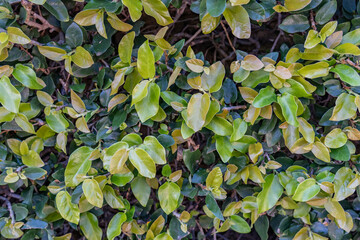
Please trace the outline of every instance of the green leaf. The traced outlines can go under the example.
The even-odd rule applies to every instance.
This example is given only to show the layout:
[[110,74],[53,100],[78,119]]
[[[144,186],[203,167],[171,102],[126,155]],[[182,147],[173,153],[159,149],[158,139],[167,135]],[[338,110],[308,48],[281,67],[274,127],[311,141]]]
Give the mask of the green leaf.
[[189,101],[186,113],[187,113],[187,119],[185,120],[187,125],[196,132],[200,130],[204,126],[206,118],[206,116],[209,110],[210,106],[210,96],[207,94],[195,93],[197,94],[192,95],[190,101]]
[[226,0],[207,0],[206,3],[206,8],[210,15],[214,17],[219,17],[224,11],[226,7]]
[[165,26],[173,22],[167,8],[161,0],[142,0],[142,4],[144,8],[145,13],[155,18],[157,23],[160,25]]
[[324,204],[324,206],[327,212],[331,214],[332,216],[338,220],[345,221],[346,221],[346,216],[345,212],[340,203],[336,200],[329,198],[328,197],[328,201]]
[[211,190],[214,189],[219,189],[223,181],[223,176],[220,168],[218,167],[216,167],[209,173],[206,179],[206,187]]
[[339,201],[341,201],[345,199],[351,195],[355,192],[355,188],[349,188],[347,187],[351,181],[355,178],[355,175],[351,169],[346,167],[342,167],[336,172],[334,180],[334,190],[335,194],[334,196],[334,200]]
[[311,151],[315,156],[317,158],[325,162],[330,162],[330,156],[329,149],[320,141],[315,141],[315,142]]
[[321,42],[321,39],[317,31],[313,30],[310,30],[308,33],[306,40],[304,44],[304,47],[309,49],[314,47]]
[[208,194],[205,199],[206,206],[207,206],[210,211],[218,218],[223,221],[224,219],[223,215],[220,208],[219,207],[216,201],[212,195],[213,194]]
[[232,156],[232,153],[234,149],[231,143],[230,142],[228,137],[218,136],[215,137],[216,141],[216,149],[220,156],[221,160],[225,163],[229,161]]
[[137,84],[134,88],[131,95],[132,95],[132,100],[131,105],[135,104],[139,102],[147,96],[148,92],[148,87],[150,82],[148,80],[144,80]]
[[355,102],[355,96],[346,93],[342,93],[336,100],[332,115],[330,119],[332,121],[340,121],[352,118],[356,113],[357,109]]
[[69,122],[68,122],[60,111],[51,111],[50,114],[45,117],[47,123],[51,129],[52,130],[57,133],[59,133],[65,131],[69,126]]
[[300,10],[306,7],[311,1],[312,0],[301,0],[297,1],[291,0],[285,0],[284,5],[285,8],[289,11],[295,11]]
[[303,77],[312,79],[315,78],[327,76],[329,73],[329,64],[325,62],[318,62],[318,63],[307,65],[298,70],[298,73],[302,75]]
[[160,90],[159,86],[155,83],[150,83],[148,87],[147,95],[140,101],[135,104],[135,108],[142,123],[143,122],[144,122],[156,115],[158,113],[159,107]]
[[280,95],[278,98],[278,102],[281,108],[283,116],[288,123],[296,127],[299,125],[298,121],[296,115],[297,117],[298,106],[296,102],[295,97],[292,95],[287,93],[283,93],[281,97]]
[[43,167],[44,165],[44,163],[40,157],[38,153],[33,150],[29,150],[29,152],[25,155],[22,156],[22,162],[26,165],[30,167]]
[[301,56],[302,59],[307,60],[318,60],[316,61],[326,60],[333,56],[334,50],[326,48],[325,46],[319,44],[314,47],[310,49],[305,49],[304,53]]
[[243,39],[245,39],[250,38],[251,30],[250,19],[248,14],[246,10],[241,6],[233,6],[227,5],[227,6],[223,14],[225,19],[229,25],[232,30],[233,35],[238,38]]
[[118,53],[120,58],[122,62],[127,63],[131,63],[132,51],[133,49],[135,36],[135,32],[133,31],[124,36],[121,40],[118,47]]
[[263,188],[261,192],[258,195],[256,200],[258,205],[258,213],[262,213],[272,208],[277,202],[281,196],[283,192],[283,188],[281,185],[277,176],[273,174],[271,174],[265,177],[265,183],[263,184]]
[[141,145],[139,147],[145,150],[150,156],[154,161],[157,164],[166,164],[166,153],[165,149],[160,143],[154,136],[148,136],[144,138],[144,143]]
[[71,54],[71,59],[75,64],[81,68],[87,68],[91,67],[94,63],[92,58],[90,54],[87,50],[80,46],[79,45],[76,49],[74,54],[72,56]]
[[9,35],[9,39],[8,40],[13,43],[21,44],[22,45],[27,44],[31,42],[31,40],[21,29],[14,27],[8,27],[7,30],[7,34]]
[[18,113],[19,111],[21,96],[17,89],[10,83],[10,79],[6,76],[2,76],[0,80],[0,102],[3,106],[3,107],[9,111],[14,113]]
[[106,185],[103,190],[103,195],[107,203],[111,208],[116,209],[124,209],[125,207],[124,203],[123,202],[117,195],[112,187],[108,185]]
[[115,214],[110,221],[106,231],[107,237],[109,240],[113,240],[113,239],[121,234],[121,228],[122,224],[126,221],[127,218],[125,213],[120,212],[116,214]]
[[113,174],[120,173],[123,169],[128,158],[129,152],[130,151],[126,148],[120,148],[122,149],[118,149],[112,156],[110,160],[110,166],[109,170],[111,174]]
[[83,192],[88,202],[93,205],[97,207],[101,208],[103,204],[103,194],[100,187],[98,182],[96,180],[92,179],[85,179],[83,182],[82,186]]
[[68,163],[65,170],[65,182],[66,186],[71,187],[75,187],[83,181],[82,177],[86,175],[86,173],[90,170],[91,164],[90,157],[94,150],[89,147],[84,146],[77,149],[70,155]]
[[292,33],[301,32],[305,31],[310,27],[309,22],[306,16],[298,14],[293,14],[295,15],[291,15],[285,18],[279,26],[279,28],[288,33]]
[[352,86],[360,86],[360,77],[356,70],[354,69],[350,66],[343,64],[337,64],[335,67],[330,69],[330,71],[335,73],[339,76],[341,80],[351,85]]
[[257,108],[261,108],[267,106],[276,101],[275,89],[270,86],[265,87],[267,88],[262,88],[254,99],[252,105]]
[[46,0],[46,1],[43,6],[46,10],[47,10],[58,20],[62,22],[66,22],[69,21],[69,17],[67,8],[66,7],[61,0]]
[[224,65],[220,62],[216,62],[209,67],[209,71],[208,74],[204,72],[201,76],[201,85],[203,89],[210,92],[210,93],[215,92],[216,92],[221,88],[223,80],[225,76],[225,70]]
[[30,133],[35,134],[34,126],[30,123],[27,117],[23,114],[20,114],[20,113],[15,117],[15,121],[18,126],[24,131]]
[[176,209],[178,204],[178,201],[180,197],[180,193],[181,189],[180,188],[176,183],[171,182],[167,182],[160,186],[160,187],[158,191],[158,195],[160,203],[160,205],[164,212],[168,215]]
[[143,207],[146,207],[151,191],[151,189],[146,180],[144,177],[138,176],[131,182],[131,189],[134,195],[139,202]]
[[247,123],[240,118],[238,118],[234,120],[233,125],[233,131],[231,135],[230,140],[232,142],[236,141],[242,138],[245,134],[247,130]]
[[233,128],[232,124],[227,121],[226,119],[216,116],[210,121],[210,123],[206,125],[206,129],[207,128],[213,131],[216,135],[223,136],[228,136],[232,134]]
[[243,218],[238,215],[232,215],[231,217],[230,215],[231,223],[231,229],[239,233],[247,233],[251,232],[251,229],[249,225]]
[[336,47],[335,50],[340,54],[348,54],[356,56],[359,56],[360,54],[360,48],[355,45],[351,43],[345,43]]
[[140,47],[138,51],[137,67],[139,72],[144,79],[150,79],[154,78],[155,74],[155,60],[154,55],[149,45],[149,41],[147,39]]
[[62,49],[57,47],[43,46],[37,46],[40,53],[46,57],[54,61],[62,61],[67,53],[66,51]]
[[322,25],[326,23],[331,20],[337,9],[337,1],[335,0],[331,0],[327,2],[317,11],[315,18],[316,23]]
[[326,135],[325,140],[325,145],[330,148],[339,148],[346,144],[347,140],[347,137],[345,133],[339,128],[336,128],[334,129]]
[[66,220],[73,223],[78,224],[80,217],[80,212],[77,204],[72,203],[71,201],[71,197],[68,192],[64,191],[60,191],[56,196],[56,206],[61,216]]
[[219,23],[220,19],[220,17],[213,17],[208,13],[207,12],[203,18],[202,17],[201,23],[201,27],[202,31],[204,34],[208,34],[215,30]]
[[77,47],[82,45],[83,41],[83,32],[79,26],[74,22],[66,29],[65,37],[66,39],[66,43],[73,48]]
[[89,212],[84,212],[86,213],[82,213],[80,217],[80,228],[83,233],[88,240],[101,240],[102,238],[102,230],[99,226],[97,217],[93,214]]
[[358,29],[360,28],[356,29],[347,33],[343,36],[341,44],[342,43],[351,43],[355,45],[360,45],[360,37],[359,39],[360,33],[360,29]]
[[142,14],[142,10],[143,8],[142,4],[140,0],[122,0],[122,3],[128,8],[130,15],[132,21],[135,22],[140,18]]
[[318,194],[320,190],[320,186],[317,184],[315,179],[311,178],[309,178],[302,182],[298,185],[293,196],[292,197],[294,200],[302,202],[305,202],[310,200]]
[[140,148],[136,148],[131,150],[130,151],[129,158],[131,162],[134,166],[139,172],[142,176],[150,178],[154,178],[156,173],[156,168],[154,160],[151,157],[146,151]]

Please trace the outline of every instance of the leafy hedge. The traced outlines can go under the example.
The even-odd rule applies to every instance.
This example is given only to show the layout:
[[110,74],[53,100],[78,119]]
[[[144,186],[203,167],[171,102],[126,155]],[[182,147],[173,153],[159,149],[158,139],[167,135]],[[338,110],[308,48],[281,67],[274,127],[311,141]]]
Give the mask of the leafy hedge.
[[[118,1],[96,0],[85,1],[57,0],[0,0],[0,129],[0,202],[0,226],[2,239],[80,239],[82,235],[87,239],[208,239],[213,238],[234,239],[248,233],[251,239],[359,239],[360,188],[359,121],[357,116],[360,109],[360,48],[360,2],[353,0],[264,0],[260,2],[253,0],[126,0]],[[261,43],[253,35],[272,28],[277,36],[266,50],[261,50]],[[194,43],[201,34],[209,34],[215,52],[214,57],[200,51],[202,42]],[[176,26],[182,21],[195,23],[196,31],[188,33]],[[221,50],[216,34],[225,41],[230,51]],[[172,31],[176,30],[186,37],[178,41]],[[201,21],[188,20],[185,13]],[[262,41],[268,44],[270,37],[264,35]],[[252,55],[250,44],[258,46]]]

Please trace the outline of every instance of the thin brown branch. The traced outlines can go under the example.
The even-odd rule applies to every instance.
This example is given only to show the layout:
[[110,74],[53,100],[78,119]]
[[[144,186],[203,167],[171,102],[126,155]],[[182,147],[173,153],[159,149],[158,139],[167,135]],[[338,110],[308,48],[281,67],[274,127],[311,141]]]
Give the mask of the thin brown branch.
[[9,213],[11,219],[11,223],[14,225],[16,223],[13,210],[10,202],[7,198],[0,196],[0,200],[4,201],[6,203]]
[[237,105],[239,106],[234,106],[224,107],[223,110],[229,111],[234,110],[245,109],[248,107],[245,105]]
[[236,50],[232,43],[232,42],[225,26],[223,22],[221,20],[220,22],[222,27],[226,35],[228,41],[231,47],[236,54]]

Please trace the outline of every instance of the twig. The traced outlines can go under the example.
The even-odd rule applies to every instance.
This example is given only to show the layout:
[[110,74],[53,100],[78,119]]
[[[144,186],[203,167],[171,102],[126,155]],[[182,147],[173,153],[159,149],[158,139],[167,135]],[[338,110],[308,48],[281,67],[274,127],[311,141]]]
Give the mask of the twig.
[[316,23],[314,19],[314,13],[311,9],[310,11],[310,17],[311,27],[314,28],[312,29],[316,31],[317,30],[316,25]]
[[229,111],[234,110],[245,109],[248,107],[245,105],[240,105],[236,106],[224,107],[223,110]]
[[345,63],[346,63],[354,67],[359,70],[360,70],[360,66],[356,64],[349,59],[347,59],[342,62]]
[[220,23],[225,32],[227,39],[231,47],[236,54],[236,50],[231,41],[230,37],[224,24],[221,20]]
[[[279,28],[279,33],[274,42],[271,48],[270,52],[273,52],[277,45],[278,41],[279,41],[281,36],[283,35],[283,31],[280,29]],[[278,13],[278,20],[277,18],[278,27],[281,23],[281,13]]]
[[184,46],[186,46],[192,42],[201,32],[203,30],[199,29],[192,37],[185,42]]
[[10,202],[7,198],[0,196],[0,199],[4,201],[6,204],[9,211],[9,215],[10,215],[12,225],[14,225],[16,221],[15,220],[14,213]]

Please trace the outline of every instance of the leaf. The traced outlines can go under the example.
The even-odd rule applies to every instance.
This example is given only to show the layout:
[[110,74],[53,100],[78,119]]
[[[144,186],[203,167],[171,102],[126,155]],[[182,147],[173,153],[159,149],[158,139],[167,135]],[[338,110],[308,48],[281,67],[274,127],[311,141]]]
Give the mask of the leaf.
[[302,202],[305,202],[310,200],[318,194],[320,190],[320,186],[318,185],[317,184],[315,179],[311,178],[309,178],[300,183],[297,187],[293,196],[292,197],[294,200]]
[[315,139],[315,132],[313,128],[304,118],[300,117],[299,119],[298,117],[299,127],[299,131],[303,136],[306,141],[310,143],[313,143]]
[[281,108],[283,116],[288,123],[296,127],[299,125],[297,119],[296,115],[297,117],[298,106],[296,102],[295,97],[292,95],[287,93],[283,93],[281,97],[280,95],[278,98],[278,102]]
[[228,136],[232,134],[232,125],[228,121],[223,118],[216,116],[210,121],[210,123],[206,125],[206,129],[207,128],[213,131],[216,135],[223,136]]
[[335,108],[333,110],[332,115],[330,119],[332,121],[340,121],[352,118],[356,113],[357,109],[355,102],[355,96],[346,93],[342,93],[336,100],[335,104]]
[[7,29],[7,33],[9,37],[9,39],[8,40],[13,43],[21,44],[22,45],[27,44],[31,42],[31,40],[21,29],[14,27],[8,27]]
[[137,148],[130,150],[129,157],[130,161],[143,177],[154,178],[156,173],[156,167],[154,161],[148,153],[144,150],[140,148]]
[[102,238],[102,231],[100,227],[98,226],[98,222],[97,217],[93,214],[89,212],[84,212],[86,213],[82,213],[80,217],[80,228],[83,233],[88,240],[101,240]]
[[334,200],[337,201],[341,201],[345,199],[351,195],[355,192],[355,188],[349,188],[347,187],[351,181],[355,178],[355,175],[351,169],[346,167],[342,167],[336,172],[334,180],[334,193],[335,191]]
[[220,168],[218,167],[216,167],[209,173],[206,179],[206,187],[211,190],[214,189],[219,189],[223,181],[223,176]]
[[350,66],[343,64],[337,64],[335,67],[330,69],[330,71],[335,73],[339,76],[341,80],[351,85],[352,86],[360,86],[360,77],[358,73]]
[[330,58],[334,54],[334,50],[326,48],[325,46],[319,44],[314,47],[310,49],[305,49],[304,53],[301,56],[302,59],[307,60],[318,60],[316,61],[326,60]]
[[210,93],[215,92],[216,92],[221,88],[223,80],[225,76],[225,69],[223,64],[222,63],[218,61],[210,66],[209,68],[209,72],[208,73],[204,72],[201,76],[201,85],[203,89],[210,92]]
[[92,58],[89,52],[82,47],[80,46],[78,46],[75,51],[75,53],[71,56],[71,60],[78,66],[81,68],[87,68],[91,67],[94,63]]
[[64,131],[69,127],[69,123],[64,117],[61,113],[60,111],[54,111],[44,118],[46,118],[46,121],[51,129],[52,130],[57,133],[63,132]]
[[132,52],[134,44],[135,34],[135,32],[133,31],[124,36],[121,40],[118,46],[118,53],[120,58],[122,62],[129,63],[131,63]]
[[103,195],[107,203],[111,208],[116,209],[124,209],[125,207],[124,203],[122,201],[117,195],[112,187],[108,185],[106,185],[103,189]]
[[233,131],[231,135],[230,140],[232,142],[236,141],[242,138],[245,134],[247,130],[247,123],[240,118],[238,118],[234,120],[233,125]]
[[66,186],[71,187],[75,187],[82,182],[82,179],[79,177],[83,177],[90,170],[91,164],[90,157],[94,150],[89,147],[84,146],[77,149],[73,152],[71,154],[67,165],[65,169],[65,182]]
[[11,112],[16,113],[20,112],[19,111],[21,96],[17,89],[10,83],[10,79],[6,76],[2,76],[0,79],[0,102],[4,108]]
[[231,229],[239,233],[248,233],[252,230],[251,229],[248,223],[241,217],[237,215],[233,215],[230,217],[231,221]]
[[71,89],[70,92],[71,90],[71,103],[73,107],[78,113],[82,113],[86,111],[86,107],[84,103],[80,97]]
[[37,46],[40,53],[46,57],[54,61],[62,61],[67,53],[66,51],[62,49],[57,47],[43,46]]
[[[360,33],[360,29],[356,29],[347,33],[343,36],[341,44],[342,43],[351,43],[355,45],[360,45],[360,41],[359,39]],[[336,3],[336,1],[331,1],[334,2]]]
[[108,16],[107,20],[113,28],[119,31],[126,32],[130,31],[133,27],[133,26],[120,20],[115,13],[113,13],[107,12]]
[[345,43],[336,47],[335,50],[336,51],[340,54],[350,54],[355,56],[359,56],[360,54],[360,48],[355,45],[351,43]]
[[17,125],[24,131],[30,133],[35,134],[34,126],[29,122],[28,118],[24,115],[19,113],[14,119]]
[[321,39],[317,31],[313,30],[310,30],[308,33],[306,40],[304,44],[304,47],[308,49],[309,49],[314,47],[321,42]]
[[238,38],[243,39],[251,38],[250,37],[251,31],[250,20],[249,16],[246,10],[241,6],[232,6],[228,5],[225,10],[223,14],[225,19],[229,25],[232,30],[233,35]]
[[208,34],[215,30],[218,25],[219,25],[220,17],[213,17],[208,13],[207,12],[203,18],[202,17],[201,23],[201,27],[202,31],[204,34]]
[[66,43],[73,48],[77,47],[82,45],[83,41],[83,33],[80,27],[74,22],[66,29],[65,37],[66,39]]
[[142,14],[142,10],[143,8],[142,4],[140,0],[122,0],[123,4],[128,8],[130,15],[132,21],[135,22],[140,18]]
[[139,102],[147,96],[148,92],[148,86],[150,82],[148,80],[144,80],[137,84],[134,88],[131,95],[132,95],[132,100],[131,105],[135,104]]
[[160,186],[160,187],[158,191],[158,198],[159,196],[160,205],[164,212],[168,215],[176,209],[178,204],[178,201],[180,197],[180,187],[175,183],[171,182],[167,182]]
[[131,189],[134,195],[139,202],[143,207],[146,207],[151,191],[151,189],[146,180],[144,177],[138,176],[131,182]]
[[310,79],[327,76],[329,73],[329,64],[325,62],[318,62],[318,63],[307,65],[298,70],[298,73],[302,75],[303,77],[308,78],[312,78]]
[[312,152],[315,156],[317,158],[325,162],[330,162],[330,154],[328,149],[323,143],[319,141],[315,141],[313,145]]
[[327,202],[324,205],[325,208],[328,213],[330,213],[333,217],[337,219],[337,220],[346,221],[346,215],[344,210],[338,201],[334,200],[335,199],[328,198]]
[[155,83],[150,83],[148,87],[148,91],[146,96],[140,101],[135,104],[135,108],[142,123],[143,122],[144,122],[156,115],[158,113],[159,107],[160,90],[159,86]]
[[46,0],[46,1],[43,5],[43,7],[51,13],[55,18],[61,22],[65,22],[69,21],[69,17],[67,8],[66,7],[61,0]]
[[210,106],[210,98],[208,94],[205,94],[197,93],[193,95],[192,95],[190,100],[188,104],[187,111],[186,110],[187,115],[186,124],[192,129],[196,132],[197,131],[201,130],[205,123],[207,113],[208,113]]
[[205,201],[206,205],[211,212],[212,213],[218,218],[221,220],[224,220],[224,218],[222,214],[221,210],[218,205],[216,201],[212,195],[210,194],[208,194],[205,199]]
[[45,87],[39,82],[33,69],[21,64],[17,64],[12,74],[13,74],[14,78],[20,82],[25,86],[31,89],[41,89]]
[[339,128],[336,128],[334,129],[326,135],[325,140],[325,145],[330,148],[339,148],[345,145],[347,141],[347,137],[345,133]]
[[224,11],[226,7],[226,0],[207,0],[206,3],[206,8],[210,15],[214,17],[219,17]]
[[316,22],[321,25],[326,23],[331,20],[337,9],[337,1],[335,0],[331,0],[327,2],[317,11],[315,18],[315,20]]
[[126,221],[127,218],[125,213],[120,212],[116,214],[115,214],[110,221],[106,231],[107,237],[109,240],[113,240],[113,239],[121,234],[121,228],[122,224]]
[[99,10],[95,9],[91,9],[89,10],[84,10],[78,13],[77,14],[74,19],[74,23],[75,22],[81,26],[88,26],[95,25],[96,23]]
[[280,29],[288,33],[292,33],[301,32],[305,31],[310,27],[309,22],[306,16],[298,14],[294,14],[285,18],[279,26]]
[[234,148],[231,144],[228,137],[216,136],[216,149],[220,156],[221,160],[225,163],[229,161],[232,156],[232,151],[233,153]]
[[77,204],[72,203],[71,201],[71,197],[68,192],[64,191],[60,191],[56,196],[56,206],[61,216],[66,220],[73,223],[78,224],[80,217],[80,212]]
[[263,186],[263,188],[259,194],[256,199],[257,205],[258,205],[259,213],[262,213],[270,209],[275,206],[275,205],[280,198],[283,192],[283,188],[280,183],[279,180],[278,176],[274,175],[275,174],[270,174],[265,177],[265,182]]
[[155,74],[155,59],[152,51],[149,45],[149,41],[147,39],[140,47],[138,51],[137,67],[139,72],[144,79],[149,79],[154,78]]
[[83,192],[88,202],[93,205],[97,207],[102,208],[103,202],[103,194],[100,188],[99,184],[96,180],[92,179],[85,179],[83,182],[82,186]]
[[275,89],[269,86],[265,87],[267,88],[262,88],[253,100],[252,105],[257,108],[262,108],[269,105],[277,100],[276,97],[275,93]]
[[43,167],[44,165],[44,163],[40,157],[38,153],[33,150],[30,150],[28,153],[22,156],[22,162],[26,165],[30,167]]
[[241,67],[246,70],[251,71],[255,71],[259,70],[264,67],[264,64],[255,56],[251,54],[247,54],[241,62]]
[[122,171],[125,164],[128,158],[129,152],[130,151],[126,148],[122,148],[122,149],[117,150],[113,156],[111,157],[110,164],[110,168],[109,170],[111,174],[114,174],[119,173]]
[[155,18],[157,23],[162,26],[165,26],[173,22],[167,8],[161,0],[142,0],[142,4],[144,8],[145,13]]
[[145,150],[150,156],[154,161],[157,164],[166,164],[166,153],[165,149],[160,143],[154,136],[146,136],[142,145],[138,146],[141,148]]
[[294,0],[285,0],[284,5],[285,8],[289,11],[295,11],[300,10],[306,7],[311,1],[312,0],[302,0],[298,1]]
[[258,143],[254,143],[249,145],[249,150],[248,148],[249,154],[249,156],[251,160],[254,164],[256,163],[260,155],[261,156],[264,152],[264,151],[261,143],[259,141]]

